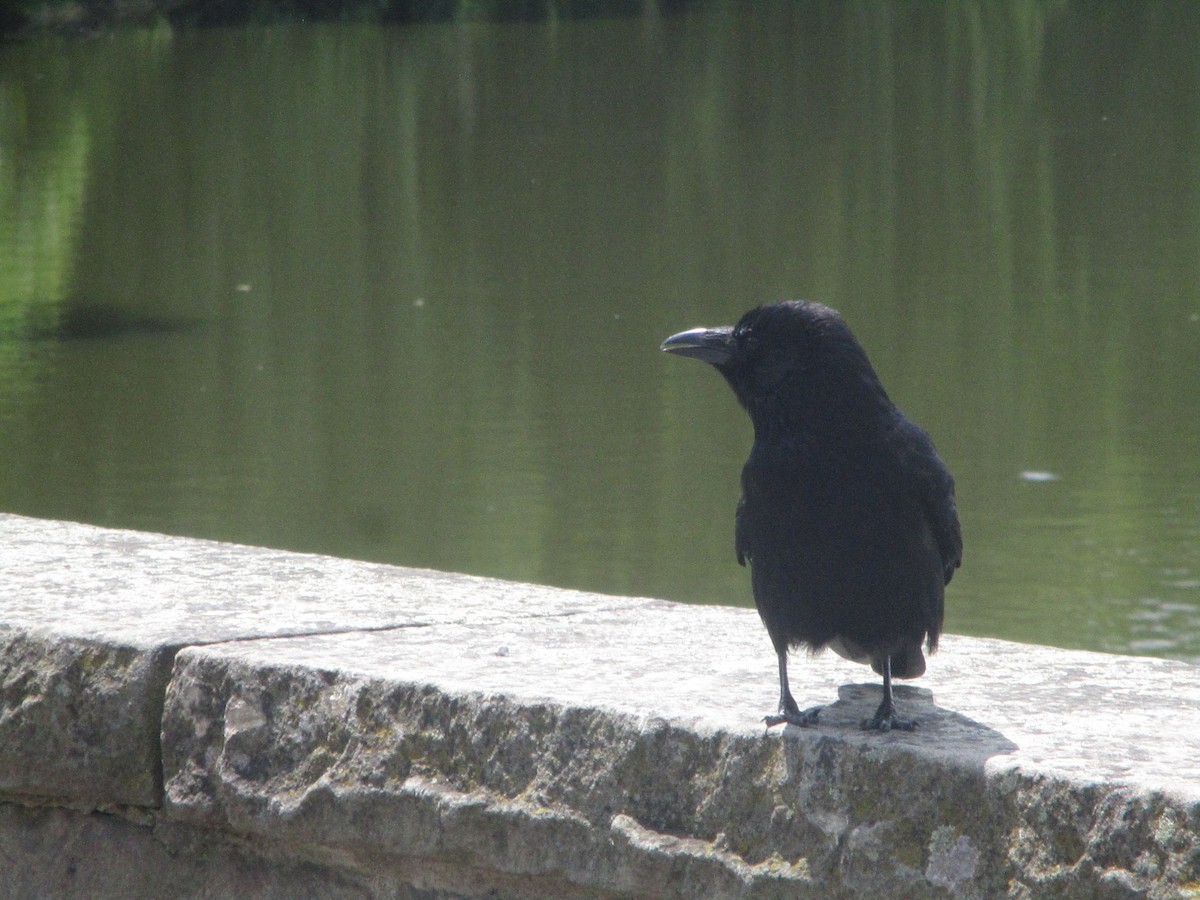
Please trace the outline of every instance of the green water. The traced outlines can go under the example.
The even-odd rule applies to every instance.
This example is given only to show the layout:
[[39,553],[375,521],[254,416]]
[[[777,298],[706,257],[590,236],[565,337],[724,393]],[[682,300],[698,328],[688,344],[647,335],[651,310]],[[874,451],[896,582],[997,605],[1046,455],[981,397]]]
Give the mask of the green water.
[[121,32],[85,42],[42,41],[0,49],[0,510],[696,602],[750,603],[747,574],[733,560],[732,518],[750,427],[717,374],[658,352],[659,340],[682,327],[730,322],[756,302],[807,296],[840,308],[863,341],[895,400],[929,429],[958,480],[966,558],[947,595],[949,631],[1200,661],[1200,4],[900,3],[709,4],[690,14],[581,22]]

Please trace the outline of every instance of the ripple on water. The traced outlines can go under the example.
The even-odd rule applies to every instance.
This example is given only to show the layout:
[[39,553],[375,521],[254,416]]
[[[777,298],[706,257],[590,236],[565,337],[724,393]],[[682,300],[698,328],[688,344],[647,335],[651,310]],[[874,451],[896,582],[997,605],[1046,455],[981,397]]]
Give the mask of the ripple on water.
[[[1191,662],[1200,662],[1200,595],[1193,602],[1176,598],[1145,597],[1137,600],[1127,614],[1131,635],[1127,646],[1131,652],[1170,657]],[[1189,580],[1169,583],[1170,587],[1188,585],[1180,590],[1194,590],[1193,585],[1200,588],[1200,581]]]

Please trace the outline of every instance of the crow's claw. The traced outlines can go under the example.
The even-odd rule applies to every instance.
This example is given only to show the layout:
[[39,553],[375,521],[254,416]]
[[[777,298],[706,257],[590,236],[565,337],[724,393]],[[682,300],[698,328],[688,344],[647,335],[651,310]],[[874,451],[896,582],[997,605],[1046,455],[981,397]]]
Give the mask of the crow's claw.
[[864,730],[877,730],[885,733],[892,730],[913,731],[919,726],[918,720],[907,720],[896,718],[892,712],[884,714],[880,711],[874,717],[863,721],[860,726]]
[[804,711],[781,710],[780,714],[764,716],[764,721],[768,729],[783,724],[791,724],[800,727],[809,727],[817,725],[821,707],[813,707]]

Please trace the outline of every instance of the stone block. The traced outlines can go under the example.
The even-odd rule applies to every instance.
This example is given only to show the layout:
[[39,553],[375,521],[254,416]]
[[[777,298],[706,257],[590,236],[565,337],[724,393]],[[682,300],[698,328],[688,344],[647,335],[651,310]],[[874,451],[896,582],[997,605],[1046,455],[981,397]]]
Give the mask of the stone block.
[[292,553],[0,515],[0,896],[513,898],[1054,897],[1193,897],[1200,893],[1200,670],[1185,664],[946,635],[923,680],[897,688],[902,712],[921,721],[916,733],[867,733],[858,727],[878,703],[880,686],[868,670],[830,655],[793,660],[793,690],[803,706],[825,704],[818,728],[765,730],[760,719],[776,702],[774,654],[754,611],[614,597]]
[[[284,843],[304,856],[357,871],[393,871],[421,860],[429,888],[454,894],[482,871],[521,888],[510,896],[587,896],[608,890],[658,897],[1178,896],[1200,880],[1200,717],[1194,666],[950,636],[931,664],[929,688],[901,685],[898,700],[922,722],[916,733],[869,734],[858,727],[879,701],[879,685],[860,682],[867,670],[828,655],[793,667],[801,704],[831,700],[817,728],[765,731],[760,720],[775,698],[771,649],[752,610],[647,603],[640,607],[485,623],[218,645],[181,651],[167,698],[164,732],[167,810],[174,819]],[[1163,738],[1161,722],[1172,722],[1172,740]]]
[[[128,804],[156,807],[161,799],[160,717],[172,660],[179,647],[254,638],[426,626],[441,623],[498,620],[513,616],[566,614],[594,606],[595,598],[577,592],[539,588],[448,573],[401,568],[284,551],[0,514],[0,748],[0,796],[43,797],[83,807]],[[616,606],[632,601],[608,597],[603,603]]]
[[88,808],[115,804],[158,805],[161,795],[160,728],[163,694],[173,655],[162,648],[148,648],[82,638],[66,638],[42,632],[32,633],[0,625],[0,774],[0,797],[44,797],[69,806]]

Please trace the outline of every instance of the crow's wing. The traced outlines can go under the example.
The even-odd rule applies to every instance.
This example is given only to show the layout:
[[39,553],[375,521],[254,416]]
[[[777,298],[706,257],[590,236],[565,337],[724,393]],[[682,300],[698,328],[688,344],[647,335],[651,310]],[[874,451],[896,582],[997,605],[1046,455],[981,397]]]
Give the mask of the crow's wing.
[[753,554],[749,545],[749,533],[747,503],[744,493],[740,498],[737,507],[735,517],[735,551],[739,565],[745,566],[747,559],[752,559]]
[[937,453],[932,440],[923,428],[900,414],[892,437],[903,477],[918,500],[930,524],[941,556],[945,583],[949,583],[955,570],[961,563],[963,545],[956,504],[954,479]]

